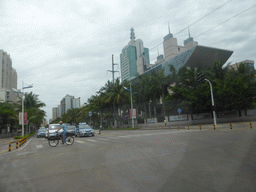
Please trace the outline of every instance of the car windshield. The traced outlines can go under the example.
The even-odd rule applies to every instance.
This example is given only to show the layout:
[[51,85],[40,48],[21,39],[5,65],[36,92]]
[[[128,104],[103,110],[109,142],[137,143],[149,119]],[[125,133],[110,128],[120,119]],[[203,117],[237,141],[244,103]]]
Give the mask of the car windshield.
[[60,125],[50,125],[49,128],[49,130],[54,130],[60,128]]
[[88,125],[79,125],[79,128],[82,129],[93,129]]
[[67,129],[70,130],[74,130],[75,128],[76,127],[68,126]]
[[41,128],[37,131],[45,131],[45,128]]

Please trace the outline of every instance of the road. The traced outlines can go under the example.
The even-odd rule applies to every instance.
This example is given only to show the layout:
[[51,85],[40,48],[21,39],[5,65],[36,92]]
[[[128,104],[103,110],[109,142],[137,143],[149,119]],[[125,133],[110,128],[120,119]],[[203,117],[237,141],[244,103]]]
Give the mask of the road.
[[1,166],[0,175],[0,191],[25,191],[103,191],[145,192],[156,191],[185,191],[194,192],[203,191],[207,192],[218,191],[256,191],[256,130],[248,127],[249,126],[242,123],[232,129],[226,128],[220,128],[216,130],[208,128],[199,129],[145,130],[102,131],[102,134],[91,137],[76,138],[74,144],[70,146],[60,144],[56,147],[50,147],[46,139],[33,137],[26,145],[23,149],[8,153],[0,154],[0,162]]

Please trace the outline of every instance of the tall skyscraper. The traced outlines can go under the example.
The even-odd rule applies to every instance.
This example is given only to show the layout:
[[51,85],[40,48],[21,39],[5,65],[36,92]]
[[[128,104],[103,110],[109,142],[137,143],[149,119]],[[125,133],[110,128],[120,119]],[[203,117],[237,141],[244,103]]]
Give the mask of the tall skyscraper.
[[150,63],[149,54],[149,50],[148,48],[144,48],[143,43],[144,42],[140,39],[135,40],[135,35],[134,30],[135,29],[131,28],[130,38],[130,42],[122,49],[122,53],[120,55],[121,75],[121,79],[122,81],[126,80],[130,80],[131,78],[135,77],[138,72],[139,76],[141,74],[147,69],[147,65]]
[[57,117],[59,117],[63,115],[65,112],[66,114],[69,109],[77,108],[80,108],[80,97],[78,98],[73,98],[75,97],[67,94],[61,101],[60,104],[60,106],[58,106],[57,111]]
[[17,89],[17,74],[16,70],[12,68],[12,61],[9,54],[8,53],[3,51],[4,50],[0,50],[0,100],[7,101],[5,100],[10,100],[16,102],[17,100],[16,94],[12,91],[12,87],[13,88]]

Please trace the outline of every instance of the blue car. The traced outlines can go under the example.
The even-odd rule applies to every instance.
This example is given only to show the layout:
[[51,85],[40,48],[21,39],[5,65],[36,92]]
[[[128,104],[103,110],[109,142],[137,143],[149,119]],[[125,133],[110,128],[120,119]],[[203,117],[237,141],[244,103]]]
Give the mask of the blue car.
[[90,126],[86,124],[79,124],[77,128],[76,129],[76,137],[78,136],[82,137],[80,136],[94,136],[95,132],[93,128]]
[[45,127],[41,127],[37,132],[37,138],[42,137],[46,136],[45,135]]

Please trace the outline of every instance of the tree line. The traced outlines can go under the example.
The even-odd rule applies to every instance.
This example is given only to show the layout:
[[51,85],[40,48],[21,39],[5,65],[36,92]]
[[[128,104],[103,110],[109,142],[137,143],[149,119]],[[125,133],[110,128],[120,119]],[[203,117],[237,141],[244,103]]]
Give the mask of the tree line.
[[[7,129],[7,124],[10,124],[11,129],[17,129],[22,127],[19,124],[19,113],[22,112],[22,98],[20,97],[18,102],[17,103],[7,100],[3,102],[0,102],[0,129]],[[46,114],[44,110],[40,109],[43,107],[47,105],[46,104],[40,101],[38,97],[40,96],[31,92],[29,93],[25,93],[24,96],[24,112],[27,112],[27,118],[28,122],[27,126],[28,128],[29,124],[33,124],[38,128],[40,127]]]
[[[256,107],[256,89],[255,71],[243,63],[236,66],[236,69],[227,65],[225,68],[221,62],[214,62],[212,67],[206,69],[183,67],[176,71],[174,66],[170,64],[170,75],[165,75],[165,69],[154,71],[140,75],[130,82],[126,81],[121,82],[118,77],[115,82],[107,81],[104,86],[87,100],[83,107],[76,109],[71,109],[51,123],[56,123],[61,120],[64,122],[72,124],[82,122],[92,122],[97,128],[102,121],[104,126],[113,126],[115,122],[121,125],[127,124],[129,120],[129,108],[131,108],[131,102],[130,89],[131,82],[133,106],[136,110],[137,120],[139,122],[147,118],[157,117],[159,121],[163,121],[164,117],[170,115],[178,115],[177,108],[182,108],[182,112],[190,114],[212,112],[212,104],[209,84],[207,82],[199,83],[197,80],[197,73],[204,73],[206,78],[211,81],[213,88],[214,101],[217,111],[236,110],[241,114],[241,110],[251,109]],[[92,112],[92,117],[89,116],[89,112]]]

